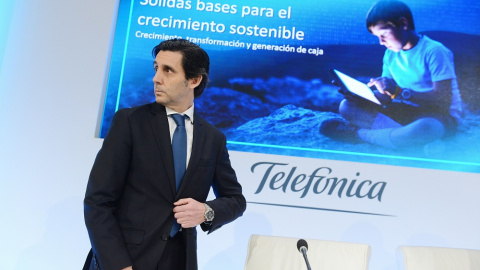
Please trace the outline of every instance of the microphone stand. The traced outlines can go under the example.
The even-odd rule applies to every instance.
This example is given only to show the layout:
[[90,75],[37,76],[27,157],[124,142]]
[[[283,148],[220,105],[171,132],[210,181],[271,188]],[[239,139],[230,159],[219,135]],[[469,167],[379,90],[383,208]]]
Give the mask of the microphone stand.
[[301,250],[306,263],[307,269],[307,270],[311,270],[311,269],[307,256],[306,252],[306,248],[304,247],[302,247]]

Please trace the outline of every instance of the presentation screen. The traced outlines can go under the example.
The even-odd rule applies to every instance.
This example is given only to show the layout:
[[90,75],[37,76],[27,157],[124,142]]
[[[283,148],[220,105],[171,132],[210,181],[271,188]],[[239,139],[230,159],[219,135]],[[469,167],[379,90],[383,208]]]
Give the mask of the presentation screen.
[[382,62],[386,49],[366,27],[366,14],[375,1],[353,0],[321,1],[315,0],[294,1],[272,0],[265,1],[140,0],[119,0],[104,92],[104,104],[101,111],[98,135],[103,138],[108,131],[114,113],[120,109],[155,102],[152,79],[154,75],[152,49],[162,41],[174,38],[184,38],[196,43],[208,52],[211,62],[209,83],[203,95],[195,100],[195,110],[227,135],[229,149],[235,151],[382,164],[467,172],[480,172],[480,58],[480,25],[478,21],[480,2],[471,0],[405,1],[412,10],[417,33],[442,43],[453,52],[457,79],[463,103],[463,115],[456,134],[421,146],[393,149],[366,143],[351,143],[331,139],[321,134],[318,129],[324,120],[340,117],[339,106],[344,97],[333,82],[332,68],[365,83],[371,79],[382,75]]

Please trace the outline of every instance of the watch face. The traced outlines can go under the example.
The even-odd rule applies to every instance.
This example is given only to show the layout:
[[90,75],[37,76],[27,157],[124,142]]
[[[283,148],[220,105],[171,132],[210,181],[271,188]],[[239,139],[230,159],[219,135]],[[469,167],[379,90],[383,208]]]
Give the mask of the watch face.
[[205,215],[205,219],[208,221],[212,221],[214,216],[214,212],[211,210],[210,210],[206,212]]
[[206,212],[204,214],[205,220],[206,222],[210,222],[213,221],[214,216],[214,212],[213,209],[208,206],[208,204],[205,204],[206,210]]

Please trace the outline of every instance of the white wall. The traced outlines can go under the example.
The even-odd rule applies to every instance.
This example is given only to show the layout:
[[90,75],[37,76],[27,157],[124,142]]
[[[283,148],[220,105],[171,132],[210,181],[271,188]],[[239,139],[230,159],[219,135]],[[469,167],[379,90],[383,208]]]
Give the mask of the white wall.
[[[80,269],[90,246],[84,225],[82,202],[89,171],[102,141],[94,137],[99,110],[112,23],[116,0],[84,0],[80,1],[46,0],[16,1],[6,7],[11,9],[11,21],[1,26],[9,25],[8,31],[0,30],[0,40],[5,41],[0,73],[0,178],[1,250],[0,269]],[[282,161],[298,167],[300,172],[309,173],[318,166],[331,166],[337,175],[352,175],[361,170],[364,178],[388,182],[389,188],[382,204],[366,203],[374,205],[375,211],[397,216],[393,218],[370,217],[250,204],[244,217],[209,236],[199,234],[200,269],[242,269],[249,235],[253,233],[303,237],[342,241],[366,242],[373,246],[372,269],[395,269],[394,249],[398,244],[432,245],[475,248],[480,249],[480,236],[477,231],[480,221],[478,209],[480,184],[477,174],[458,173],[416,169],[405,172],[405,168],[377,165],[258,155],[249,158],[243,153],[232,153],[232,159],[245,187],[247,200],[254,201],[307,205],[363,211],[355,200],[316,196],[300,200],[298,195],[269,191],[253,194],[263,174],[250,172],[250,166],[257,161]]]
[[53,0],[35,0],[31,1],[14,1],[8,36],[0,38],[6,41],[0,77],[0,204],[1,224],[0,237],[2,244],[1,250],[0,269],[79,269],[88,251],[88,238],[83,220],[83,197],[90,168],[102,141],[94,137],[100,102],[111,29],[115,0],[96,1],[92,0],[73,1]]

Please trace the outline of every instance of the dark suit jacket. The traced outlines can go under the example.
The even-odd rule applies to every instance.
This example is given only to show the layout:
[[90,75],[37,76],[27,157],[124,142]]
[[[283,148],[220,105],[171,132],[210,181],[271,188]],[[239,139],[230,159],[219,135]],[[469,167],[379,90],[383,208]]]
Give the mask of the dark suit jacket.
[[[209,233],[242,215],[247,205],[241,187],[231,166],[224,134],[195,113],[194,120],[194,136],[191,157],[183,180],[177,194],[175,186],[173,156],[167,116],[163,105],[153,103],[137,107],[119,110],[115,115],[109,131],[97,156],[92,169],[87,187],[84,203],[85,220],[92,246],[93,258],[103,270],[119,270],[130,265],[136,270],[154,270],[163,251],[174,220],[173,203],[181,198],[192,198],[200,202],[205,202],[211,186],[216,196],[214,200],[207,202],[215,212],[215,217],[210,227],[202,223],[201,228]],[[187,270],[197,270],[196,239],[196,227],[181,231],[186,240]]]

